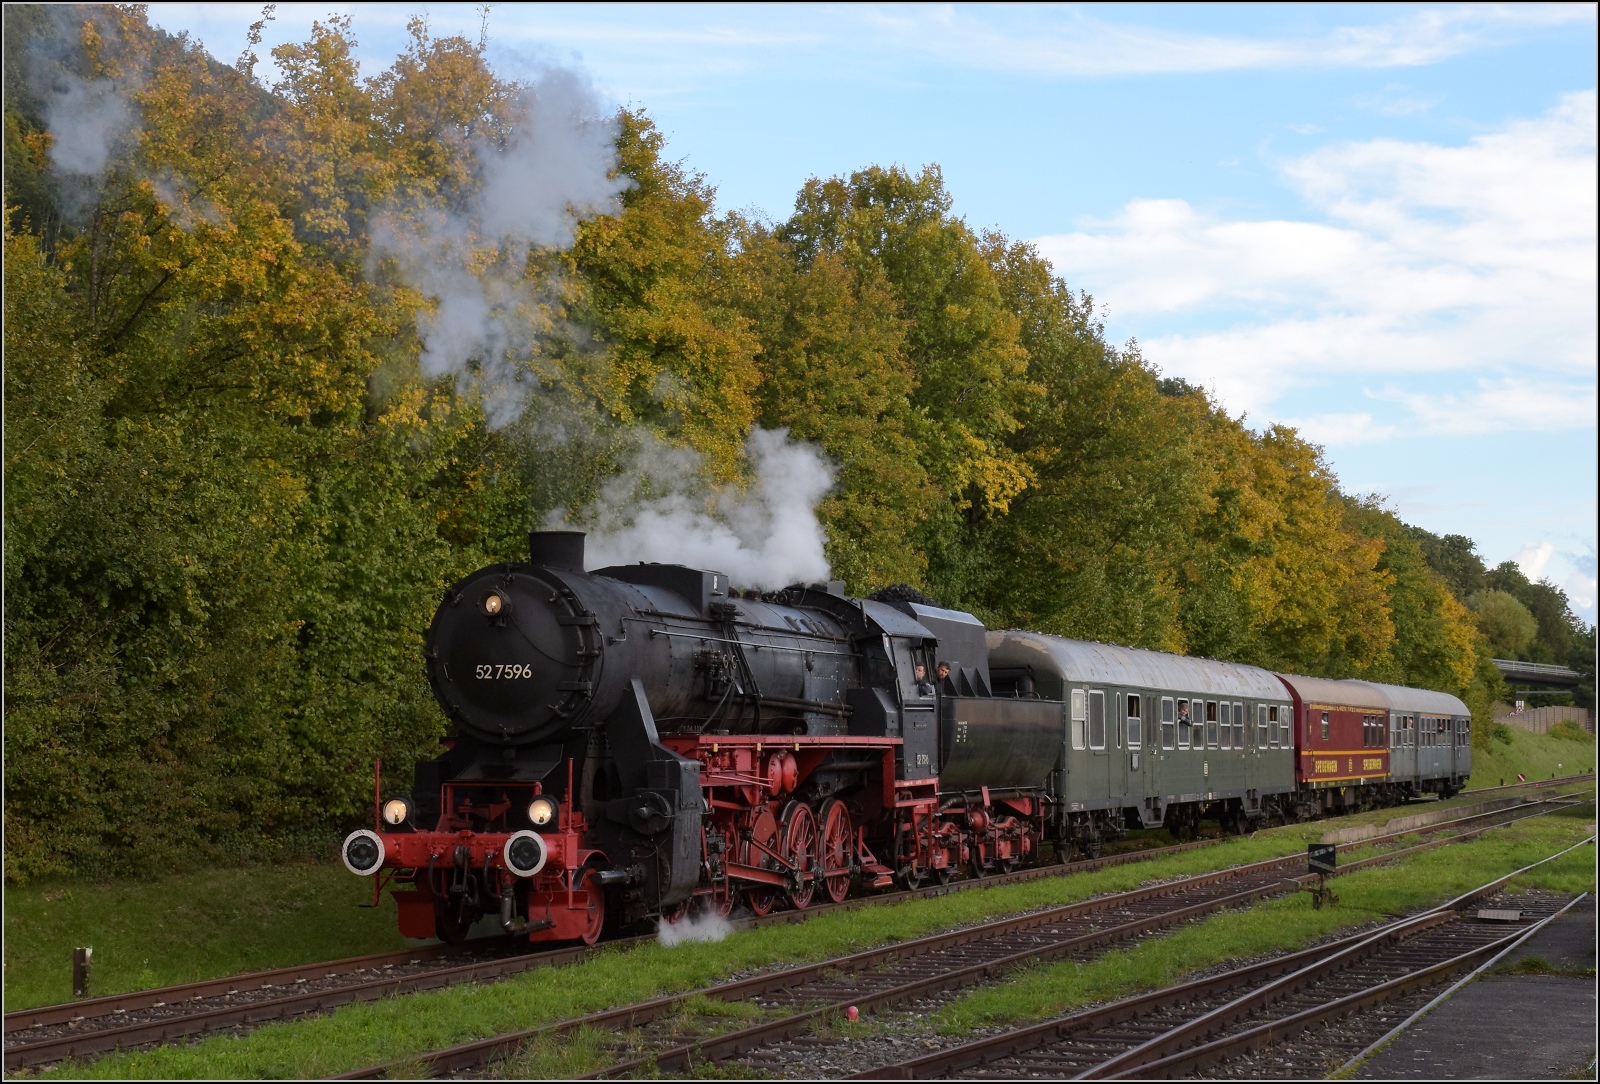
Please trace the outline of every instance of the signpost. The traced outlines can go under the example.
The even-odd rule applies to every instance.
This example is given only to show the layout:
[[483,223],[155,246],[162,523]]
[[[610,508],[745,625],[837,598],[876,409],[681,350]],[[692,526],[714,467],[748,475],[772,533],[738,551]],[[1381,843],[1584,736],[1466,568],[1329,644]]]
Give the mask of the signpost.
[[1307,845],[1307,860],[1308,872],[1316,875],[1317,883],[1315,887],[1307,889],[1313,894],[1313,905],[1316,910],[1337,902],[1337,898],[1327,886],[1326,876],[1336,872],[1337,858],[1337,845],[1328,843],[1312,843]]

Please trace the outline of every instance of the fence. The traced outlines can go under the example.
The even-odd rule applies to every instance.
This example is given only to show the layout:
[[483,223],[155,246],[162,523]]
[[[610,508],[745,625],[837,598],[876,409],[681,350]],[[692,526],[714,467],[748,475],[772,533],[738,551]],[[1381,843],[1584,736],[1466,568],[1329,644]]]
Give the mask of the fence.
[[1550,706],[1526,709],[1523,713],[1517,715],[1509,705],[1497,704],[1495,708],[1495,721],[1540,734],[1546,734],[1555,723],[1565,721],[1575,722],[1581,727],[1592,732],[1593,726],[1588,708],[1569,706]]

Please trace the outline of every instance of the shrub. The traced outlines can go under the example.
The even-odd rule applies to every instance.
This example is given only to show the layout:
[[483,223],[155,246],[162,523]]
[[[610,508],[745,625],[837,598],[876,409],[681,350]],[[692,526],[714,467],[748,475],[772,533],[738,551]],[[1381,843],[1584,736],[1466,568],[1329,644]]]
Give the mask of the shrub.
[[1594,741],[1594,735],[1577,723],[1569,720],[1564,720],[1551,725],[1549,732],[1550,736],[1566,740],[1589,742]]

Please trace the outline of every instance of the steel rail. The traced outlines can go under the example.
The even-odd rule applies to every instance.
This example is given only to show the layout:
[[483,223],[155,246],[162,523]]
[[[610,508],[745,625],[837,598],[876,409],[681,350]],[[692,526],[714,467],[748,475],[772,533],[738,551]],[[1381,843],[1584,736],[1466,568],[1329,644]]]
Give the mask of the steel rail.
[[[390,976],[282,996],[197,1011],[177,1012],[157,1018],[30,1040],[27,1030],[140,1009],[178,1007],[185,1003],[228,994],[257,994],[310,981],[426,959],[442,959],[462,950],[452,946],[430,946],[330,962],[305,965],[30,1010],[7,1014],[7,1070],[38,1066],[67,1058],[94,1055],[332,1009],[347,1003],[475,981],[492,981],[541,967],[576,962],[595,950],[585,946],[570,946],[400,976]],[[1030,881],[1135,862],[1210,845],[1217,841],[1205,840],[1158,848],[1149,848],[1073,863],[1053,865],[854,900],[734,922],[735,929],[801,921],[817,915],[978,888]],[[1404,835],[1438,832],[1478,819],[1507,814],[1517,806],[1412,830]],[[615,947],[652,939],[646,935],[604,942]],[[1376,837],[1346,846],[1371,846],[1391,837]],[[475,951],[496,946],[487,938],[470,947]],[[1267,863],[1298,860],[1295,856]]]
[[[638,1071],[663,1072],[691,1070],[696,1063],[724,1061],[748,1051],[802,1034],[852,1004],[860,1011],[870,1011],[953,987],[993,978],[1023,964],[1053,960],[1085,948],[1161,929],[1202,915],[1302,887],[1311,877],[1274,879],[1225,895],[1111,927],[1026,948],[991,960],[945,970],[876,992],[853,992],[846,998],[728,1034],[692,1041],[647,1055],[622,1061],[578,1079],[604,1079]],[[1106,910],[1133,899],[1175,894],[1180,890],[1219,880],[1215,873],[1091,901]],[[1478,835],[1496,826],[1486,826],[1443,839],[1377,855],[1346,865],[1344,873]],[[1241,879],[1303,860],[1300,855],[1244,865],[1225,872]],[[899,946],[920,957],[946,947],[941,936]],[[984,934],[987,927],[975,927],[959,934],[969,943],[973,934]],[[1034,916],[1037,926],[1055,920],[1050,911]],[[1004,931],[999,930],[984,937],[993,940]],[[715,997],[715,988],[704,992]]]
[[[456,955],[462,951],[456,946],[428,945],[409,949],[377,953],[331,961],[292,966],[220,978],[13,1011],[4,1014],[4,1030],[8,1038],[13,1032],[149,1007],[162,1007],[194,1000],[299,984],[303,981],[327,978],[364,969],[375,969]],[[503,939],[509,948],[510,938],[482,939],[473,945],[479,951],[490,951]]]
[[[689,998],[699,995],[733,1001],[800,985],[829,970],[852,971],[878,966],[905,954],[916,955],[985,937],[993,937],[1094,910],[1104,910],[1254,872],[1301,863],[1303,856],[1296,854],[1197,875],[1187,879],[1096,898],[1047,911],[1002,920],[950,934],[940,934],[738,982],[703,988],[603,1012],[473,1041],[405,1060],[406,1070],[436,1075],[468,1070],[513,1051],[526,1042],[543,1037],[565,1034],[584,1028],[636,1027],[671,1013]],[[1440,832],[1492,817],[1506,817],[1529,807],[1504,808],[1416,829],[1341,845],[1343,851],[1383,844],[1405,836]],[[1396,851],[1386,852],[1344,867],[1348,870],[1391,860],[1398,856],[1476,836],[1497,824]],[[375,1079],[386,1075],[393,1065],[386,1063],[354,1070],[333,1079]],[[1298,890],[1305,877],[1273,883],[1272,892],[1287,884]],[[1117,935],[1140,931],[1136,922]],[[1230,906],[1246,900],[1241,899],[1216,906]],[[921,893],[901,893],[908,899]],[[1180,922],[1190,915],[1172,918]]]
[[[402,976],[393,976],[272,998],[39,1039],[29,1039],[28,1031],[88,1019],[99,1019],[137,1009],[175,1007],[200,999],[238,993],[258,993],[317,979],[424,958],[441,959],[463,951],[458,946],[433,946],[295,967],[19,1011],[6,1017],[6,1070],[36,1067],[69,1058],[100,1054],[331,1009],[344,1004],[468,982],[501,979],[530,970],[576,962],[601,948],[649,942],[653,934],[608,940],[596,946],[566,946]],[[793,923],[824,914],[1091,871],[1212,845],[1218,841],[1203,840],[1159,848],[1148,848],[1077,862],[1051,865],[818,906],[733,921],[734,930]]]
[[[1449,901],[1386,926],[1292,954],[1009,1031],[905,1061],[877,1066],[846,1079],[928,1079],[1049,1048],[1063,1042],[1094,1043],[1093,1033],[1152,1014],[1194,1005],[1244,986],[1251,991],[1177,1025],[1078,1074],[1077,1079],[1112,1079],[1177,1074],[1204,1066],[1175,1055],[1161,1062],[1152,1059],[1190,1039],[1248,1015],[1256,1008],[1415,935],[1457,921],[1459,909],[1496,892],[1519,875],[1592,842],[1593,838],[1498,878]],[[1335,1002],[1338,1008],[1319,1007],[1336,1015],[1435,980],[1440,974],[1499,947],[1502,951],[1532,935],[1548,918],[1531,929],[1519,930],[1414,975],[1407,975]],[[1246,1034],[1254,1037],[1221,1039],[1215,1046],[1243,1041],[1246,1046],[1284,1037],[1265,1024]],[[1296,1015],[1311,1020],[1312,1012]]]
[[[1280,1042],[1317,1024],[1433,984],[1487,956],[1494,956],[1521,940],[1527,931],[1518,930],[1418,971],[1413,971],[1302,1011],[1154,1059],[1124,1056],[1115,1072],[1108,1063],[1078,1079],[1167,1079],[1207,1067],[1273,1042]],[[1221,1013],[1210,1025],[1239,1020],[1282,994],[1274,990],[1274,997],[1261,997],[1261,991],[1238,1000],[1239,1010]],[[1203,1033],[1207,1029],[1192,1027],[1175,1029],[1173,1041],[1146,1045],[1162,1050]],[[1325,966],[1312,965],[1306,972],[1324,971]],[[1287,984],[1297,977],[1292,975],[1273,985]],[[1596,838],[1592,836],[1577,846],[1586,846]],[[1551,861],[1575,847],[1543,860]],[[1307,983],[1321,976],[1312,974],[1306,978]],[[1556,916],[1550,916],[1541,921],[1541,926]]]
[[1498,962],[1541,930],[1549,923],[1563,915],[1590,895],[1587,891],[1575,897],[1554,914],[1550,915],[1531,926],[1498,953],[1435,997],[1385,1034],[1352,1057],[1331,1074],[1335,1078],[1344,1078],[1391,1041]]

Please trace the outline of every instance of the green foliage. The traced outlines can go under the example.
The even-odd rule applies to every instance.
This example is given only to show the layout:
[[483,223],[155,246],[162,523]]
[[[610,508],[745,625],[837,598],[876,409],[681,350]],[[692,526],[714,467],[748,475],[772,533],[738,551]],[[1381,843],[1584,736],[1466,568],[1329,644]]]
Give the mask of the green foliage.
[[1490,589],[1469,597],[1468,604],[1475,612],[1490,649],[1498,658],[1521,659],[1539,632],[1539,624],[1527,607],[1508,591]]
[[1591,743],[1595,742],[1595,735],[1591,732],[1578,724],[1569,720],[1563,720],[1552,725],[1549,730],[1549,736],[1559,739],[1578,742]]
[[[141,7],[5,8],[5,760],[7,879],[240,860],[363,818],[374,757],[393,775],[437,751],[444,724],[422,676],[420,643],[441,591],[469,568],[523,553],[524,533],[557,507],[582,514],[643,433],[697,452],[711,481],[740,484],[751,426],[787,429],[831,458],[838,480],[819,508],[833,569],[858,593],[905,582],[990,621],[1336,677],[1359,675],[1457,692],[1470,703],[1484,744],[1501,684],[1483,639],[1584,670],[1591,699],[1594,638],[1553,585],[1529,582],[1510,564],[1486,571],[1467,539],[1410,529],[1376,502],[1346,499],[1319,450],[1285,428],[1255,434],[1187,382],[1158,376],[1132,344],[1109,344],[1091,298],[1071,290],[1033,248],[963,222],[937,168],[876,167],[807,182],[780,224],[717,213],[712,185],[675,162],[646,114],[620,113],[617,168],[630,180],[618,213],[586,219],[566,252],[533,251],[514,269],[540,297],[537,358],[524,359],[533,394],[515,424],[491,429],[473,395],[421,375],[416,314],[430,303],[372,251],[376,211],[401,220],[472,196],[483,150],[506,139],[516,87],[490,68],[482,45],[411,22],[408,48],[387,71],[361,79],[348,17],[315,23],[307,41],[275,48],[278,85],[258,82],[253,55],[219,66],[197,44],[150,28]],[[125,89],[133,118],[101,177],[54,173],[41,86],[67,78],[102,79]],[[1482,635],[1460,600],[1478,599]]]

